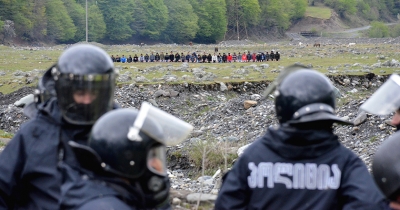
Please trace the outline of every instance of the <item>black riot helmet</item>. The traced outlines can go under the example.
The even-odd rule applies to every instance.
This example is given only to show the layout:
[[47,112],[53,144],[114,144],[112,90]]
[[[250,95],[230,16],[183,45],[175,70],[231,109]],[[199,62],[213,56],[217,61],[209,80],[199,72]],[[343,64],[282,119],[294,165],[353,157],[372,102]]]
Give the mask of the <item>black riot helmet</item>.
[[163,111],[151,106],[149,103],[144,102],[141,107],[140,111],[133,109],[117,109],[109,112],[100,117],[94,125],[88,142],[88,146],[84,146],[74,142],[69,142],[83,167],[96,172],[101,172],[101,170],[138,183],[144,193],[149,206],[157,205],[166,201],[168,197],[169,185],[169,180],[166,171],[166,156],[165,145],[175,145],[183,141],[190,133],[193,127],[185,122]]
[[[132,140],[128,138],[128,134],[132,125],[133,125],[138,116],[139,112],[133,109],[118,109],[108,112],[96,122],[92,129],[91,135],[88,144],[88,146],[94,150],[98,154],[102,161],[102,166],[105,170],[129,179],[136,179],[142,176],[145,172],[147,168],[147,159],[152,152],[161,155],[161,151],[156,151],[153,149],[163,149],[164,147],[161,143],[151,137],[144,132],[139,131],[139,135],[142,140],[136,139]],[[162,136],[162,129],[158,123],[154,120],[148,119],[143,126],[149,128],[153,133],[151,135]],[[164,157],[160,156],[159,158],[162,164],[161,167],[165,169]],[[159,171],[153,171],[158,174],[165,175],[165,170]],[[151,166],[149,169],[152,170]]]
[[297,124],[301,124],[319,121],[337,122],[343,124],[353,124],[343,120],[336,116],[334,112],[335,106],[335,93],[334,88],[329,79],[324,75],[314,70],[308,69],[306,67],[298,65],[287,67],[295,69],[283,78],[278,84],[274,93],[275,97],[275,106],[277,117],[280,123]]
[[381,145],[377,150],[374,155],[372,163],[372,173],[375,181],[378,186],[388,199],[395,200],[400,196],[400,149],[400,132],[396,132],[381,144]]
[[89,44],[78,44],[67,49],[60,57],[56,65],[52,70],[52,74],[55,81],[55,87],[58,103],[65,120],[71,124],[86,125],[92,124],[103,114],[112,109],[113,105],[113,100],[116,76],[113,63],[106,52],[100,48]]

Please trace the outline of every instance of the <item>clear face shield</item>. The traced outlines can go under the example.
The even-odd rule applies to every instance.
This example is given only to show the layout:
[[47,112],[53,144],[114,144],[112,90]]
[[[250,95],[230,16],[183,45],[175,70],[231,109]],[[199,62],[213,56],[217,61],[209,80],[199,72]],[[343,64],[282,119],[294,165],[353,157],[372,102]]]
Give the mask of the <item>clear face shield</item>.
[[106,74],[94,74],[82,75],[66,74],[60,73],[54,70],[53,75],[56,85],[57,99],[64,118],[67,121],[73,124],[87,125],[92,124],[103,114],[112,109],[116,75],[114,72]]
[[147,156],[147,166],[150,171],[161,176],[165,176],[167,175],[166,162],[166,150],[165,146],[161,145],[159,145],[159,146],[151,148]]
[[360,108],[365,111],[377,115],[387,115],[399,109],[400,107],[400,76],[396,74],[393,74],[366,102],[364,102]]
[[[193,126],[175,117],[170,114],[152,106],[149,102],[143,102],[138,115],[134,123],[130,129],[127,136],[129,140],[136,141],[141,141],[141,137],[139,135],[139,131],[146,133],[149,136],[160,143],[167,146],[173,146],[178,144],[184,141],[190,134],[193,129]],[[153,122],[157,122],[159,128],[155,128]]]

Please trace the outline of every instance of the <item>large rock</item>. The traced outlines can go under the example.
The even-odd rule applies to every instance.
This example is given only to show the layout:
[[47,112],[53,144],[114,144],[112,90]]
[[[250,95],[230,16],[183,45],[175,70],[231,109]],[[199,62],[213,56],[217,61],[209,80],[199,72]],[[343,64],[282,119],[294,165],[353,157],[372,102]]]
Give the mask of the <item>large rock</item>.
[[177,97],[179,94],[179,92],[174,90],[171,90],[169,91],[170,95],[169,93],[170,97]]
[[223,91],[221,92],[228,90],[228,87],[222,82],[220,82],[220,91]]
[[257,105],[257,101],[249,100],[245,100],[244,103],[244,107],[245,109],[249,109],[250,107],[255,106]]
[[187,196],[186,199],[189,203],[196,203],[199,199],[200,201],[201,202],[215,202],[217,198],[217,195],[210,194],[196,193],[192,193]]
[[363,123],[367,120],[367,116],[365,112],[363,111],[361,112],[360,112],[354,121],[354,125],[357,126]]
[[259,101],[261,99],[261,95],[258,94],[254,94],[250,96],[251,100],[255,101]]
[[166,91],[162,90],[158,90],[154,93],[154,97],[156,98],[164,95]]

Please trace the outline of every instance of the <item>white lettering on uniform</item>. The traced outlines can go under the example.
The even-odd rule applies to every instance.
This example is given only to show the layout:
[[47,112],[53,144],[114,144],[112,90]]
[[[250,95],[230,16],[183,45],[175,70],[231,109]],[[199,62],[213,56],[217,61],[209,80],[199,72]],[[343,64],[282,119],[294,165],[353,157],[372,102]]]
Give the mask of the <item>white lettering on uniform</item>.
[[276,184],[283,184],[288,189],[303,189],[316,190],[339,189],[341,177],[341,172],[337,164],[327,165],[328,164],[304,163],[282,163],[262,162],[257,165],[253,162],[248,163],[248,167],[251,172],[248,178],[248,186],[251,188],[274,188]]
[[276,183],[280,183],[286,185],[286,188],[291,189],[292,187],[292,182],[288,177],[282,176],[280,175],[283,175],[292,176],[293,172],[292,167],[293,169],[293,165],[289,163],[275,163],[274,168],[274,182]]
[[249,164],[248,162],[248,167],[251,171],[251,173],[249,177],[248,178],[248,184],[250,188],[256,188],[257,184],[257,171],[258,169],[256,165],[252,162],[250,162]]
[[312,190],[316,189],[317,181],[316,183],[317,169],[317,165],[314,163],[306,163],[305,168],[305,185],[306,189],[310,189]]
[[267,177],[267,184],[268,188],[272,188],[274,187],[273,174],[272,174],[274,170],[273,169],[273,164],[269,162],[263,162],[259,164],[258,169],[259,172],[257,177],[258,182],[257,186],[260,188],[263,188],[264,186],[264,178]]
[[304,164],[300,163],[296,163],[294,166],[293,171],[293,189],[303,189],[305,188],[304,173]]

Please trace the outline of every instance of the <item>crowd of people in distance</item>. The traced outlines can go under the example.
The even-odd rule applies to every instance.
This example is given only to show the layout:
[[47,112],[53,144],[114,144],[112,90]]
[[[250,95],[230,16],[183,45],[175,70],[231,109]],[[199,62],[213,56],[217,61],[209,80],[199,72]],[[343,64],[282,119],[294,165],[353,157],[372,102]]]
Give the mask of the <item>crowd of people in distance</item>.
[[248,52],[238,53],[234,52],[233,54],[229,53],[214,53],[212,56],[211,53],[196,54],[196,52],[184,54],[185,53],[175,53],[175,55],[172,51],[169,53],[151,53],[150,55],[146,53],[145,55],[141,54],[139,57],[136,53],[133,57],[130,54],[128,57],[116,55],[117,56],[111,55],[111,59],[115,62],[127,63],[146,62],[181,62],[204,63],[221,63],[244,62],[255,62],[276,61],[280,61],[280,55],[278,51],[262,52],[254,53]]

